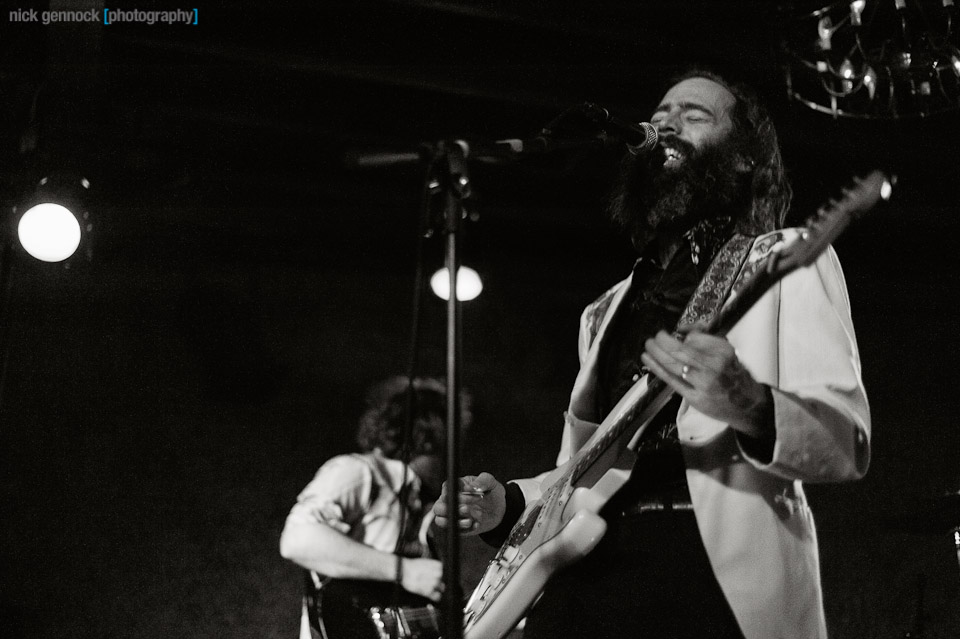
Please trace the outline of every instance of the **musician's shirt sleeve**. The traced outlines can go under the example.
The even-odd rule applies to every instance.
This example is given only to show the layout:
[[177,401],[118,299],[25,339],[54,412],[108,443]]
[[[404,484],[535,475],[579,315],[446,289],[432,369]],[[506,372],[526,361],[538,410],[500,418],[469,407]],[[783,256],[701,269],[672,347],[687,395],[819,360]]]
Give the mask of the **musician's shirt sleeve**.
[[795,271],[780,282],[778,324],[777,383],[772,385],[776,436],[771,459],[752,458],[750,447],[741,446],[742,453],[757,467],[785,478],[814,482],[842,481],[860,478],[866,473],[870,458],[870,415],[866,394],[862,383],[860,362],[845,283],[838,259],[832,248],[828,248],[812,266]]
[[351,455],[342,455],[332,458],[322,465],[316,474],[299,495],[287,518],[288,523],[317,523],[324,524],[348,536],[356,525],[363,517],[370,500],[373,478],[370,467]]

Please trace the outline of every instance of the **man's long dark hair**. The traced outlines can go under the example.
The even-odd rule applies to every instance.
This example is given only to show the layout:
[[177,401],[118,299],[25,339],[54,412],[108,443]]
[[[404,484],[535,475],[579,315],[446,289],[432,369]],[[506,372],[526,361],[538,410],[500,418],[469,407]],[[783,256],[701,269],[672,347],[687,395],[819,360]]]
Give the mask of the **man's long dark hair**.
[[735,97],[735,104],[731,113],[733,128],[731,135],[741,155],[752,167],[750,190],[752,205],[737,222],[736,230],[741,233],[755,235],[782,227],[792,199],[792,189],[787,179],[776,131],[771,117],[753,89],[743,84],[730,82],[715,72],[701,68],[693,68],[674,79],[671,86],[690,78],[704,78],[725,87]]

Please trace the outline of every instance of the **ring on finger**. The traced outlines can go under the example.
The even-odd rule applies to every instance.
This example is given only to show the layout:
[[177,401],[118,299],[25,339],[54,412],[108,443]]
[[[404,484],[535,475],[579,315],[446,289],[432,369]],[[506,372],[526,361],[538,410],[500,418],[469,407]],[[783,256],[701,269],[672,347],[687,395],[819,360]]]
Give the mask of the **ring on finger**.
[[690,366],[686,364],[682,366],[681,373],[681,379],[685,381],[687,380],[689,372],[690,372]]

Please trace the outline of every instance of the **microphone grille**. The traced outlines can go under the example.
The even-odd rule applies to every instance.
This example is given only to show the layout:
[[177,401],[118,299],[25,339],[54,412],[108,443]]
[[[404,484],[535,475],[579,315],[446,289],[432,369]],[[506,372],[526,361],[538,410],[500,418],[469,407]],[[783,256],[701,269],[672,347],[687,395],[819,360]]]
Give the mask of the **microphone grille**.
[[635,155],[647,152],[656,147],[659,137],[656,128],[651,124],[647,122],[641,122],[637,125],[644,130],[645,138],[643,142],[635,145],[628,145],[629,152]]

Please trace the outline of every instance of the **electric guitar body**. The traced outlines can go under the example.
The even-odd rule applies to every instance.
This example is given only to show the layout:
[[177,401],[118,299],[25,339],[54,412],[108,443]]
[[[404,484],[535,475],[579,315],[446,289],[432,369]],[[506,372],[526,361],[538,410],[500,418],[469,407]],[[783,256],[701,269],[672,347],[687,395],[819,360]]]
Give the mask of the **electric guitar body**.
[[362,580],[325,578],[316,588],[311,580],[307,594],[311,624],[322,639],[440,639],[439,611],[430,600],[400,589],[396,591],[393,583]]

